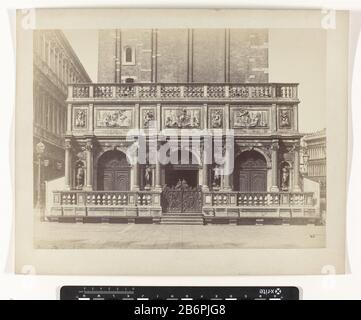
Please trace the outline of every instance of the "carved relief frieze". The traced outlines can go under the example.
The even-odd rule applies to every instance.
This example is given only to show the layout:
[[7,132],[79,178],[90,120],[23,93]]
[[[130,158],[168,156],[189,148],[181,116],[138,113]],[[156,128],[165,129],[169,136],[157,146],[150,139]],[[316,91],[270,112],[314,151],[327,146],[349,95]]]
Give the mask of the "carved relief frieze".
[[133,111],[131,108],[113,107],[111,108],[96,108],[95,115],[95,122],[96,128],[119,128],[123,129],[132,128],[133,124]]
[[269,127],[269,110],[260,107],[254,106],[241,106],[239,107],[232,107],[231,112],[231,122],[232,128],[247,129],[263,129]]
[[177,106],[179,107],[165,108],[163,110],[163,127],[167,129],[201,129],[201,108],[185,107],[181,107]]

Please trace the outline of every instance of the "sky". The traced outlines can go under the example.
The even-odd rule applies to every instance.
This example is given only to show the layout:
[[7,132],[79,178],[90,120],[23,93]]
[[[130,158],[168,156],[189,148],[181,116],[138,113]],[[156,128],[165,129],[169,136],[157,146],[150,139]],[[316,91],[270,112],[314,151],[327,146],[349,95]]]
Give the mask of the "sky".
[[98,56],[98,30],[62,30],[80,60],[88,74],[93,82],[97,82]]
[[[299,131],[303,133],[308,133],[317,131],[326,127],[326,89],[325,85],[326,67],[326,32],[321,29],[287,29],[269,29],[269,82],[292,82],[299,83],[299,98],[301,102],[299,105]],[[63,31],[93,82],[97,82],[98,56],[98,30],[63,30]]]

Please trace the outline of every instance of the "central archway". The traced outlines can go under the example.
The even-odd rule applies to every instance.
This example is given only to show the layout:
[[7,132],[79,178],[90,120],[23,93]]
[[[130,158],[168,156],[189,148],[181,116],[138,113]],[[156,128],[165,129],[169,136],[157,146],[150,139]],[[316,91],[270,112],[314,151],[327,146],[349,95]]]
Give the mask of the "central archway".
[[188,150],[176,150],[170,154],[171,163],[164,167],[165,179],[165,185],[162,194],[162,208],[164,213],[194,213],[201,212],[202,208],[202,195],[199,183],[199,170],[200,168],[198,158],[193,153]]
[[173,151],[170,157],[172,163],[165,166],[165,184],[170,187],[175,187],[181,183],[182,183],[190,187],[195,188],[199,185],[199,164],[198,160],[193,153],[187,150],[176,150],[178,151]]
[[234,183],[235,189],[241,192],[263,192],[267,191],[267,164],[266,160],[262,154],[254,150],[242,152],[236,159],[235,168]]
[[130,164],[128,163],[126,155],[120,151],[115,150],[105,152],[99,159],[98,164],[98,171],[97,184],[98,190],[111,191],[130,191]]

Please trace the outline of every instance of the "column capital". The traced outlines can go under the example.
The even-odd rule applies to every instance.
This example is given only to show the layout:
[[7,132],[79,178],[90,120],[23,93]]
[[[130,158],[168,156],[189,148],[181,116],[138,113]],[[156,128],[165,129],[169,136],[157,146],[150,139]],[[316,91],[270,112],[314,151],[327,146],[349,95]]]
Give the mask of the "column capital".
[[270,146],[271,150],[275,151],[279,150],[280,147],[279,144],[278,140],[273,140]]
[[72,147],[72,142],[70,138],[66,138],[65,141],[65,148],[66,150],[70,150]]
[[93,147],[93,142],[92,138],[88,138],[87,140],[86,138],[85,150],[88,151],[92,151]]

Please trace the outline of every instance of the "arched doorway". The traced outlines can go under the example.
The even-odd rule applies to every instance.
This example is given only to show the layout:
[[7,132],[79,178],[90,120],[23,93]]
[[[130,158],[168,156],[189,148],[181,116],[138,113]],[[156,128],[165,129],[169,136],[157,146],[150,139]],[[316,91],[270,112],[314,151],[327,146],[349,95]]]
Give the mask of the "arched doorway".
[[199,161],[192,153],[186,150],[179,150],[173,152],[170,156],[171,163],[164,167],[165,183],[162,194],[162,208],[164,213],[194,213],[201,212],[202,208],[202,197],[201,188],[199,185]]
[[255,150],[242,152],[236,159],[234,181],[235,189],[241,192],[263,192],[267,191],[267,164],[266,160],[263,155],[256,151]]
[[199,185],[199,165],[198,161],[194,155],[190,151],[184,150],[175,151],[170,155],[171,163],[167,164],[164,169],[165,175],[165,184],[169,187],[174,187],[178,185],[182,182],[186,185],[190,187],[195,188]]
[[125,154],[116,150],[105,152],[100,158],[98,162],[98,175],[97,179],[98,185],[98,190],[111,191],[126,191],[130,190],[130,166],[128,162]]

